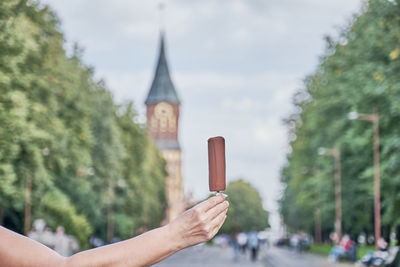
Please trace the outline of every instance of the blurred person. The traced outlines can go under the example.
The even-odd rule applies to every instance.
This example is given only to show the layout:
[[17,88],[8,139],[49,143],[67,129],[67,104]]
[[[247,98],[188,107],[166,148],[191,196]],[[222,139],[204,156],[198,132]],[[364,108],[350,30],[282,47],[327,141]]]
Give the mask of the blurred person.
[[375,266],[378,260],[380,264],[381,263],[383,262],[388,258],[389,254],[388,249],[388,244],[385,240],[385,239],[381,237],[377,240],[378,251],[373,252],[373,251],[368,252],[367,254],[362,257],[361,262],[364,266],[364,267]]
[[257,260],[257,256],[259,247],[258,237],[257,236],[257,232],[253,231],[248,234],[248,246],[251,252],[251,259],[252,261],[256,261]]
[[335,262],[340,258],[338,257],[344,256],[349,253],[352,245],[352,242],[349,236],[350,235],[344,235],[342,239],[339,244],[333,247],[328,258],[329,262]]
[[222,248],[226,249],[229,245],[230,240],[230,236],[226,234],[222,234],[221,237],[221,242],[220,244]]
[[49,227],[45,227],[45,228],[41,237],[41,243],[48,247],[52,249],[54,249],[55,241],[55,235],[51,230]]
[[32,228],[30,232],[28,232],[27,236],[32,239],[38,242],[42,243],[41,238],[42,234],[43,234],[46,223],[45,222],[43,219],[37,219],[33,221]]
[[246,249],[248,238],[246,233],[240,232],[237,237],[238,244],[239,246],[240,251],[241,249],[242,254],[245,254],[246,250]]
[[165,258],[186,247],[192,246],[209,240],[216,234],[226,219],[226,213],[229,205],[224,196],[220,194],[200,203],[194,207],[183,213],[173,221],[166,225],[130,239],[113,244],[81,252],[69,257],[64,257],[35,241],[0,226],[0,261],[2,267],[23,266],[42,266],[40,267],[53,266],[61,267],[68,266],[78,266],[82,267],[89,266],[149,266]]
[[373,245],[375,244],[375,240],[374,235],[370,235],[372,234],[369,235],[367,240],[368,244]]
[[54,233],[49,229],[51,228],[46,227],[46,222],[42,219],[36,219],[33,223],[32,231],[28,232],[27,236],[32,239],[52,249],[54,248]]
[[69,237],[65,234],[64,229],[62,226],[58,226],[56,230],[55,238],[54,243],[54,250],[62,256],[66,257],[67,256],[71,256],[72,254],[72,250],[70,246],[70,241]]
[[366,238],[367,240],[366,235],[365,233],[361,233],[358,237],[357,240],[358,244],[362,245],[363,247],[366,243]]
[[311,241],[309,235],[305,233],[302,233],[300,237],[299,248],[301,253],[302,252],[308,250],[310,246]]
[[383,237],[380,237],[377,242],[378,247],[379,251],[387,251],[388,248],[388,244]]
[[297,252],[299,251],[299,247],[300,239],[298,234],[293,234],[292,236],[291,234],[290,241],[290,247],[296,252]]
[[233,260],[236,262],[238,260],[239,254],[239,246],[237,238],[238,237],[238,233],[236,231],[232,233],[231,238],[231,245],[233,250],[234,256]]
[[231,241],[231,237],[227,234],[221,234],[217,236],[211,241],[215,244],[221,248],[225,249],[229,245]]
[[27,234],[27,237],[31,238],[31,239],[36,241],[39,242],[39,234],[37,230],[33,227],[32,226],[31,232],[30,230]]
[[104,245],[104,241],[97,237],[93,236],[91,236],[89,240],[89,242],[92,248],[94,248],[99,247]]
[[262,231],[258,233],[258,235],[259,245],[260,249],[264,247],[264,245],[267,249],[269,247],[268,236],[268,235],[266,231]]
[[78,252],[80,248],[78,240],[73,236],[68,235],[70,236],[68,236],[69,240],[69,244],[70,252],[71,253],[70,255],[77,253]]
[[338,244],[340,240],[339,241],[338,234],[335,232],[331,233],[330,233],[329,237],[333,243],[334,244]]

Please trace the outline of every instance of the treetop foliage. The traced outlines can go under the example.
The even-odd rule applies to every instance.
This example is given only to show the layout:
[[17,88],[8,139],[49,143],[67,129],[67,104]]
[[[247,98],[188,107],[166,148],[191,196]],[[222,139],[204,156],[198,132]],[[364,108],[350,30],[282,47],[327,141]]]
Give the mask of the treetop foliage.
[[400,189],[400,157],[398,152],[400,148],[400,75],[400,0],[369,0],[349,26],[343,29],[338,38],[327,38],[327,48],[316,71],[305,79],[304,86],[294,97],[294,103],[297,111],[285,120],[289,130],[291,151],[287,156],[287,164],[282,170],[281,178],[286,187],[280,204],[285,223],[293,230],[305,230],[312,233],[314,228],[314,216],[317,209],[321,210],[323,231],[325,239],[334,228],[335,204],[333,171],[334,171],[333,157],[317,155],[318,148],[323,147],[330,148],[337,147],[341,149],[342,177],[343,216],[343,231],[355,236],[361,233],[373,234],[374,217],[373,200],[373,130],[372,123],[360,120],[350,121],[347,116],[349,112],[355,111],[365,114],[372,114],[376,108],[379,114],[382,214],[382,222],[383,234],[387,236],[400,225],[400,198],[398,193]]
[[159,225],[165,214],[165,162],[146,134],[144,126],[134,122],[137,114],[132,103],[117,105],[103,83],[94,79],[93,70],[82,62],[77,48],[72,56],[68,56],[64,48],[64,36],[59,27],[59,20],[49,7],[41,5],[37,1],[19,0],[5,0],[0,2],[0,224],[22,233],[25,201],[24,193],[27,177],[32,179],[32,219],[44,218],[53,231],[58,224],[64,226],[68,234],[75,235],[83,247],[87,247],[90,234],[106,239],[108,210],[112,209],[111,219],[114,223],[114,235],[123,238],[131,237],[141,225],[150,228]]

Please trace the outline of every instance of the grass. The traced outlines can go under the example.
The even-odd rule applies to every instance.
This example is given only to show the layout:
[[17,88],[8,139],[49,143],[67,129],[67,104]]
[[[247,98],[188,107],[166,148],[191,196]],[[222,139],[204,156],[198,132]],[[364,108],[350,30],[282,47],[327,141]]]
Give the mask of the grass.
[[311,246],[309,252],[315,254],[321,255],[324,256],[328,256],[333,246],[329,244],[314,244],[312,245]]
[[[333,246],[334,245],[326,244],[322,244],[316,245],[318,244],[313,244],[310,248],[309,252],[315,254],[316,254],[324,256],[328,256]],[[357,249],[358,259],[359,259],[367,253],[367,252],[376,250],[374,246],[359,246]]]
[[375,246],[359,246],[358,249],[358,257],[359,259],[364,256],[367,252],[371,251],[375,251]]

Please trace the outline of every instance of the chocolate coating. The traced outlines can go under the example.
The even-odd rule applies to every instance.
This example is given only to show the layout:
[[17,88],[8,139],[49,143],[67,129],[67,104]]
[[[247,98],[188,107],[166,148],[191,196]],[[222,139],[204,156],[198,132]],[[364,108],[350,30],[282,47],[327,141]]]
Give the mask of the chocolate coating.
[[208,149],[209,171],[209,187],[210,191],[221,191],[225,190],[226,186],[225,178],[226,174],[225,155],[225,139],[219,135],[218,137],[208,138]]

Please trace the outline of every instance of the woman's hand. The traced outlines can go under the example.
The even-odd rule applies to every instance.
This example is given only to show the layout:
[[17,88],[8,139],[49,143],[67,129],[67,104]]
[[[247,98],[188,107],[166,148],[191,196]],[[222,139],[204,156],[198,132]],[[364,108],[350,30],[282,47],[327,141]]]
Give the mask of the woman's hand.
[[179,249],[198,244],[209,240],[214,237],[225,221],[229,204],[221,193],[216,196],[212,197],[207,200],[200,203],[182,214],[174,220],[167,226],[178,239]]

